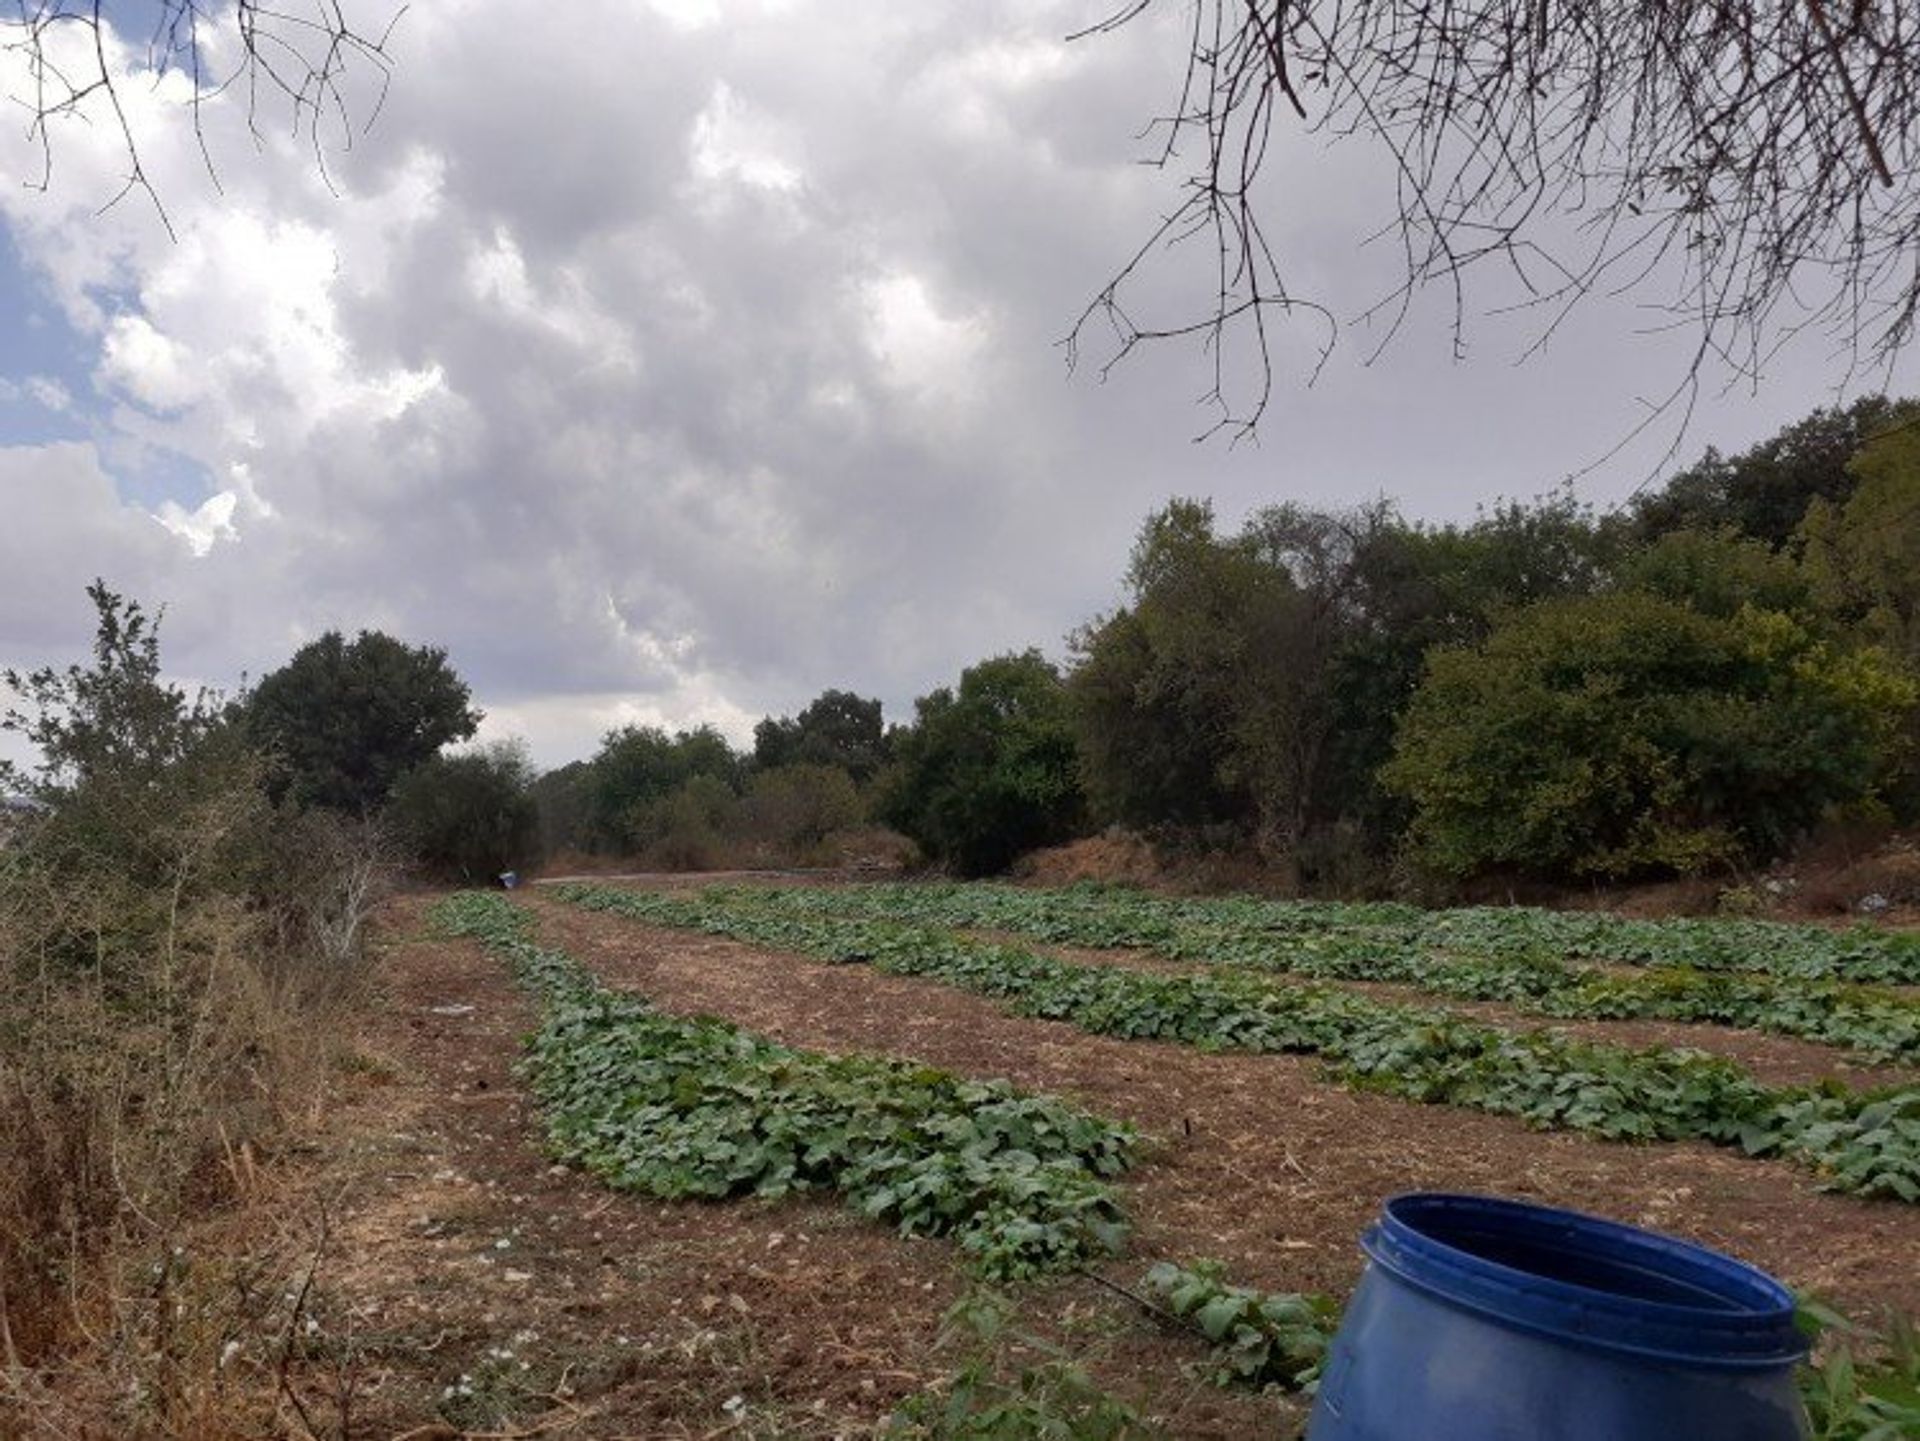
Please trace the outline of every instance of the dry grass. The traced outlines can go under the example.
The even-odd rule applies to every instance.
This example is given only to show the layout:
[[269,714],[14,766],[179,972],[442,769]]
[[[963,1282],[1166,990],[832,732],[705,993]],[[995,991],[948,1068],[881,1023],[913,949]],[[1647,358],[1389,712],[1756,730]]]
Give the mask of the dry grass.
[[0,875],[0,1147],[9,1162],[0,1172],[0,1435],[212,1437],[258,1433],[258,1399],[238,1406],[230,1361],[285,1323],[300,1246],[283,1238],[209,1250],[201,1239],[210,1226],[257,1232],[271,1215],[273,1156],[311,1125],[327,1072],[349,1034],[363,971],[353,961],[325,960],[319,938],[297,949],[281,943],[284,916],[219,888],[187,888],[160,897],[95,873],[82,883],[19,865]]

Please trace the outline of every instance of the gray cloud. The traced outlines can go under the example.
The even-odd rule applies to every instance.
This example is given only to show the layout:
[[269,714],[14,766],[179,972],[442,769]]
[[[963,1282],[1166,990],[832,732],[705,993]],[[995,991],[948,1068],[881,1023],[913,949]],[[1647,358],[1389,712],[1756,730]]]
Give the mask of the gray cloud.
[[[1681,345],[1634,335],[1631,310],[1597,303],[1527,367],[1510,365],[1526,335],[1505,321],[1478,323],[1471,362],[1452,363],[1444,314],[1423,304],[1397,346],[1371,367],[1352,336],[1310,390],[1313,331],[1285,334],[1283,388],[1258,446],[1195,445],[1207,360],[1190,346],[1142,354],[1107,380],[1065,374],[1058,342],[1084,302],[1170,203],[1170,177],[1138,166],[1138,131],[1177,82],[1177,42],[1149,25],[1063,49],[1058,37],[1098,16],[1085,4],[928,7],[818,1],[735,6],[696,26],[612,1],[550,8],[533,28],[473,2],[418,6],[402,25],[395,90],[372,135],[332,161],[335,195],[296,151],[249,156],[234,113],[212,115],[224,195],[207,186],[176,115],[153,115],[150,150],[182,237],[172,245],[135,209],[92,215],[114,157],[74,134],[54,194],[0,200],[19,249],[95,353],[94,445],[0,449],[0,495],[16,522],[0,548],[0,658],[29,661],[85,639],[80,586],[96,571],[170,606],[169,645],[183,670],[216,678],[270,667],[321,628],[370,625],[447,645],[501,729],[527,730],[543,761],[567,759],[620,719],[749,721],[837,684],[884,696],[892,711],[985,653],[1060,638],[1113,597],[1130,538],[1146,510],[1171,494],[1213,494],[1226,516],[1289,495],[1333,504],[1393,493],[1419,515],[1458,516],[1498,494],[1535,494],[1625,435]],[[1273,211],[1301,283],[1349,315],[1379,291],[1392,255],[1355,249],[1391,199],[1367,163],[1299,147]],[[1741,444],[1825,399],[1826,357],[1792,356],[1761,395],[1709,396],[1693,433]],[[197,461],[209,487],[169,513],[180,536],[126,502],[108,475],[132,438]],[[1196,253],[1153,267],[1142,300],[1170,314],[1205,302],[1205,276]],[[1640,481],[1659,446],[1635,448],[1583,484],[1604,500]]]

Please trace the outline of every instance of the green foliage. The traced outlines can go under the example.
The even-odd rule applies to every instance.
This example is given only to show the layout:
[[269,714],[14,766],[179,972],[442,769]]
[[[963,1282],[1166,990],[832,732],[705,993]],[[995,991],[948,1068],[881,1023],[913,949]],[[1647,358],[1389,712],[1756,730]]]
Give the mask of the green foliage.
[[1146,828],[1233,833],[1316,873],[1384,849],[1404,822],[1404,806],[1378,789],[1373,775],[1390,751],[1394,721],[1418,683],[1423,655],[1434,644],[1477,641],[1504,608],[1591,589],[1602,581],[1613,543],[1571,499],[1556,496],[1530,505],[1505,503],[1466,527],[1429,528],[1405,523],[1384,503],[1336,514],[1287,505],[1255,513],[1235,537],[1217,537],[1210,506],[1182,500],[1147,518],[1127,572],[1131,603],[1076,635],[1078,662],[1068,684],[1096,816]]
[[530,791],[534,773],[522,745],[498,744],[475,751],[432,758],[403,776],[394,788],[387,816],[410,853],[429,874],[449,881],[486,881],[504,871],[527,868],[539,855],[539,816]]
[[[32,772],[0,765],[0,792],[24,786],[38,802],[31,821],[0,843],[0,1231],[0,1327],[9,1364],[31,1367],[50,1361],[64,1327],[109,1314],[126,1296],[113,1271],[118,1245],[156,1247],[191,1211],[219,1204],[235,1153],[264,1144],[312,1086],[312,1069],[333,1037],[327,1009],[353,968],[378,866],[355,829],[333,816],[275,811],[262,784],[267,769],[229,705],[207,691],[193,697],[162,678],[158,625],[139,605],[94,582],[96,633],[90,661],[3,675],[19,699],[0,724],[40,750]],[[156,1355],[126,1356],[135,1374],[156,1379],[180,1358],[162,1342]]]
[[[1920,981],[1920,936],[1862,928],[1848,932],[1764,922],[1639,921],[1600,914],[1488,908],[1425,912],[1399,907],[1222,899],[1173,900],[1134,893],[1080,889],[1050,892],[979,885],[875,885],[857,889],[755,890],[755,903],[792,914],[867,917],[950,927],[992,929],[1075,946],[1144,948],[1178,959],[1328,980],[1398,983],[1452,998],[1495,1001],[1560,1019],[1655,1019],[1748,1027],[1850,1048],[1870,1060],[1920,1062],[1920,998],[1835,977]],[[1625,974],[1576,963],[1582,957],[1658,967]]]
[[1812,608],[1812,591],[1806,574],[1790,557],[1734,530],[1706,531],[1681,530],[1669,532],[1623,561],[1616,572],[1619,584],[1685,605],[1704,615],[1730,620],[1746,608],[1807,618]]
[[[940,1387],[911,1396],[893,1416],[884,1435],[935,1441],[989,1438],[997,1441],[1142,1441],[1158,1433],[1130,1406],[1100,1389],[1075,1356],[1039,1336],[1009,1333],[1010,1307],[1002,1297],[975,1291],[963,1297],[948,1313],[943,1330],[945,1339],[964,1334],[975,1354]],[[1044,1359],[1022,1366],[1011,1380],[1003,1378],[995,1353],[1012,1347]]]
[[735,830],[740,799],[725,781],[711,774],[693,774],[668,793],[649,802],[637,802],[628,813],[627,830],[632,846],[651,864],[670,869],[709,869],[723,864],[727,836]]
[[1826,1308],[1803,1303],[1800,1314],[1803,1327],[1815,1348],[1815,1363],[1802,1369],[1799,1380],[1812,1428],[1812,1441],[1905,1441],[1920,1434],[1920,1332],[1908,1318],[1897,1318],[1885,1339],[1866,1335]]
[[273,789],[298,804],[361,814],[379,810],[402,775],[437,754],[444,745],[472,736],[482,715],[470,706],[470,694],[439,648],[408,645],[382,633],[362,631],[351,643],[332,630],[296,652],[286,665],[264,677],[246,703],[251,734],[280,762]]
[[8,852],[3,878],[17,898],[39,893],[33,948],[39,958],[85,967],[105,983],[140,990],[156,979],[151,963],[156,946],[178,947],[178,921],[223,897],[239,897],[270,880],[256,868],[273,817],[260,785],[265,768],[223,698],[206,690],[193,697],[161,677],[157,621],[97,580],[86,590],[98,617],[91,663],[0,674],[21,701],[0,716],[0,729],[17,734],[39,751],[39,766],[32,774],[0,761],[0,792],[26,792],[44,808],[25,845]]
[[820,852],[831,836],[859,825],[864,820],[865,807],[848,770],[828,765],[792,764],[754,773],[741,807],[741,829],[745,839],[777,856],[820,860]]
[[1519,1031],[1316,985],[1276,985],[1243,975],[1161,976],[1122,968],[1075,965],[1014,947],[909,925],[789,914],[743,893],[688,898],[577,885],[561,890],[561,898],[585,907],[937,981],[1005,1001],[1017,1014],[1068,1022],[1095,1034],[1167,1041],[1213,1049],[1319,1054],[1345,1083],[1411,1099],[1515,1115],[1537,1125],[1618,1140],[1702,1139],[1815,1167],[1833,1188],[1920,1203],[1920,1086],[1857,1095],[1833,1084],[1817,1088],[1764,1086],[1735,1063],[1688,1050],[1602,1046],[1547,1030]]
[[[1088,787],[1106,817],[1140,825],[1196,826],[1232,820],[1292,829],[1304,798],[1299,767],[1274,763],[1309,753],[1322,719],[1303,690],[1319,677],[1293,642],[1313,643],[1305,598],[1283,564],[1258,552],[1249,539],[1217,539],[1210,505],[1178,500],[1146,519],[1127,574],[1134,604],[1077,637],[1083,659],[1069,685]],[[1274,536],[1299,516],[1270,517]]]
[[1634,501],[1625,527],[1631,540],[1644,545],[1673,530],[1717,531],[1729,528],[1777,549],[1787,544],[1815,501],[1843,504],[1853,491],[1855,481],[1847,466],[1864,439],[1899,419],[1908,405],[1877,395],[1863,397],[1844,409],[1820,409],[1745,452],[1729,458],[1710,448],[1700,461]]
[[857,782],[868,782],[889,757],[880,701],[829,688],[793,718],[765,718],[755,727],[753,763],[761,771],[798,765],[840,769]]
[[[712,790],[708,787],[676,805],[666,824],[648,814],[654,806],[698,776],[720,783],[729,793],[737,793],[743,765],[723,735],[709,725],[670,735],[659,728],[628,725],[608,733],[591,764],[586,786],[588,794],[587,836],[593,850],[629,853],[678,825],[684,837],[699,829],[694,823],[703,806],[711,811]],[[705,838],[693,833],[689,839],[695,844]]]
[[718,1021],[669,1017],[628,993],[602,988],[572,959],[527,940],[529,917],[498,894],[468,893],[441,903],[436,918],[453,933],[477,938],[506,959],[543,1002],[543,1020],[524,1067],[546,1115],[553,1154],[615,1186],[664,1197],[776,1196],[807,1189],[836,1189],[863,1215],[894,1224],[903,1234],[951,1235],[982,1275],[1007,1280],[1073,1267],[1118,1248],[1126,1227],[1106,1180],[1128,1167],[1132,1133],[1050,1098],[901,1061],[798,1051]]
[[900,766],[880,804],[881,817],[917,842],[927,854],[970,876],[1002,870],[1024,851],[1065,840],[1075,833],[1084,814],[1076,750],[1059,673],[1035,651],[982,661],[962,673],[957,693],[944,687],[916,701],[916,723],[895,741]]
[[1292,1391],[1313,1389],[1339,1320],[1339,1307],[1329,1296],[1292,1293],[1267,1293],[1226,1283],[1224,1264],[1203,1259],[1187,1267],[1164,1261],[1151,1268],[1142,1282],[1147,1292],[1178,1317],[1190,1321],[1211,1344],[1208,1378],[1215,1385]]
[[540,853],[551,856],[564,850],[585,849],[590,843],[589,826],[593,800],[593,770],[590,761],[579,760],[539,775],[530,783],[529,793],[537,812]]
[[1909,666],[1920,666],[1920,408],[1911,417],[1865,445],[1848,468],[1858,487],[1842,506],[1820,501],[1808,511],[1802,530],[1808,568],[1824,601],[1837,613],[1859,627],[1867,637],[1902,657]]
[[1837,654],[1785,615],[1748,609],[1723,620],[1652,595],[1628,591],[1543,604],[1518,612],[1478,648],[1440,649],[1401,724],[1395,756],[1381,774],[1417,806],[1411,839],[1421,860],[1446,875],[1463,876],[1490,866],[1563,876],[1692,872],[1723,861],[1774,856],[1832,806],[1871,795],[1895,729],[1914,701],[1914,686],[1869,653]]

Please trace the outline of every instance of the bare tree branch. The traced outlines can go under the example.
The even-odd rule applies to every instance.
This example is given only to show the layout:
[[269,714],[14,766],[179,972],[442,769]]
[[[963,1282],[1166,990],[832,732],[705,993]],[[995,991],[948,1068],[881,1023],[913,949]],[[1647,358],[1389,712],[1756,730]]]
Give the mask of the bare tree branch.
[[[1274,381],[1266,317],[1306,310],[1322,323],[1318,367],[1341,327],[1290,289],[1260,224],[1254,191],[1268,165],[1276,115],[1329,140],[1363,140],[1383,150],[1396,177],[1396,217],[1372,238],[1398,241],[1403,279],[1357,318],[1382,329],[1373,354],[1397,337],[1415,294],[1437,284],[1449,295],[1456,355],[1465,345],[1471,279],[1488,269],[1522,297],[1504,310],[1538,310],[1544,319],[1530,355],[1591,295],[1651,295],[1658,326],[1684,325],[1698,334],[1684,397],[1708,366],[1724,366],[1736,380],[1755,379],[1782,343],[1810,332],[1828,337],[1849,379],[1860,366],[1883,367],[1912,340],[1920,299],[1920,7],[1898,0],[1589,0],[1188,0],[1188,69],[1150,164],[1182,173],[1178,204],[1086,307],[1064,343],[1072,363],[1098,321],[1112,329],[1111,367],[1147,340],[1200,336],[1212,353],[1219,423],[1244,434],[1266,411]],[[1203,235],[1213,243],[1217,293],[1210,314],[1174,323],[1136,324],[1130,315],[1151,258]],[[1260,356],[1247,403],[1229,402],[1219,355],[1233,328],[1248,330]],[[1112,33],[1168,6],[1171,0],[1134,0],[1084,36]],[[1294,200],[1277,172],[1260,192],[1269,206]]]
[[[203,162],[215,184],[219,183],[205,128],[205,107],[237,85],[245,88],[247,124],[257,143],[264,143],[263,123],[286,126],[292,138],[310,148],[324,177],[330,148],[348,148],[380,112],[391,71],[389,42],[405,6],[370,0],[387,18],[379,31],[361,28],[339,0],[312,0],[309,13],[280,9],[264,0],[149,0],[153,22],[143,43],[127,23],[135,5],[107,7],[104,0],[13,0],[0,15],[0,51],[23,80],[7,98],[27,112],[27,133],[40,152],[40,172],[26,183],[45,190],[53,177],[57,131],[63,122],[93,123],[97,109],[117,128],[127,166],[124,182],[103,210],[136,192],[146,197],[171,236],[172,222],[142,158],[140,139],[126,104],[126,87],[140,80],[157,85],[170,74],[184,74],[189,82],[186,104]],[[227,49],[238,56],[223,72],[213,69],[210,55]]]

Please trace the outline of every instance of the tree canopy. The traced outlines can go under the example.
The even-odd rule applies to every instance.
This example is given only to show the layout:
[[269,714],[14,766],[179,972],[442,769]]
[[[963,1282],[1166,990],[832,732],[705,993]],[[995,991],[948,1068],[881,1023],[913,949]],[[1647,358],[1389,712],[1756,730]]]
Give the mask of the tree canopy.
[[1024,851],[1070,838],[1081,819],[1083,809],[1075,746],[1060,674],[1036,650],[985,660],[963,671],[957,689],[939,688],[916,701],[916,718],[896,741],[900,767],[881,806],[882,817],[918,843],[927,854],[970,876],[1002,870]]
[[1626,876],[1703,870],[1713,865],[1774,856],[1833,805],[1868,798],[1882,775],[1879,761],[1899,716],[1915,702],[1914,684],[1875,651],[1833,651],[1787,616],[1746,606],[1730,617],[1710,616],[1674,600],[1629,589],[1538,604],[1518,613],[1479,646],[1438,649],[1404,717],[1385,782],[1415,802],[1411,839],[1420,858],[1454,877],[1493,867],[1551,876]]
[[297,803],[346,812],[371,812],[383,805],[399,777],[438,753],[443,745],[473,736],[482,715],[470,705],[470,693],[439,648],[409,645],[378,631],[363,631],[350,643],[338,632],[330,631],[299,649],[286,665],[264,677],[246,702],[253,734],[278,760],[275,789]]
[[827,689],[795,717],[766,717],[755,726],[753,762],[760,770],[795,764],[836,767],[860,782],[870,779],[888,757],[880,700],[866,699],[847,691]]

